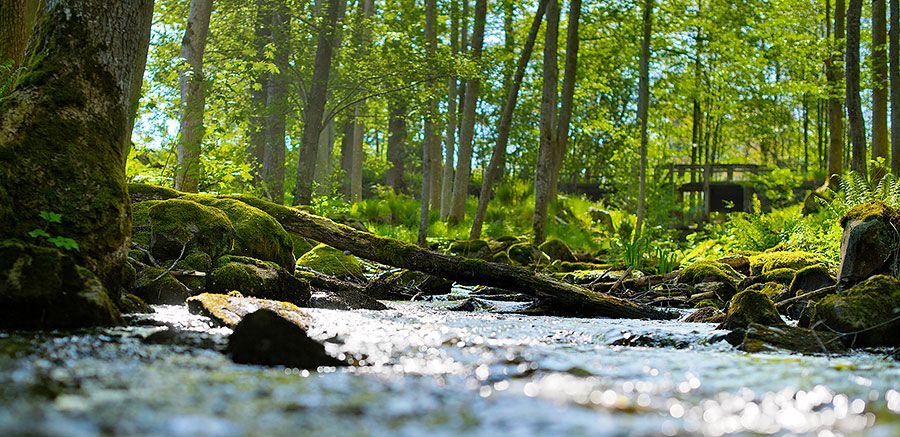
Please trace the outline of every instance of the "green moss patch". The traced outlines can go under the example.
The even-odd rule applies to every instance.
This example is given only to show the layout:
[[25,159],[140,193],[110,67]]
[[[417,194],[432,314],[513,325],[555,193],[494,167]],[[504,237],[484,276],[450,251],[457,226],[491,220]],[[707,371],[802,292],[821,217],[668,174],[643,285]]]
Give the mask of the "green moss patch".
[[234,238],[234,228],[229,218],[220,210],[191,201],[180,199],[171,199],[159,203],[150,207],[151,237],[151,251],[156,258],[163,260],[177,259],[183,251],[187,254],[197,251],[207,253],[212,259],[223,255],[232,249]]
[[781,319],[773,302],[765,294],[752,290],[745,290],[735,295],[732,299],[728,310],[726,314],[726,319],[719,328],[726,329],[735,329],[748,327],[751,323],[755,323],[767,326],[782,325],[786,323]]
[[743,276],[727,264],[715,261],[708,260],[696,262],[685,268],[680,271],[677,277],[677,282],[683,284],[695,285],[702,282],[718,282],[730,284],[734,289]]
[[895,220],[898,218],[898,212],[881,201],[874,201],[859,205],[851,209],[840,221],[843,228],[851,221],[866,221],[874,219]]
[[538,247],[541,251],[549,256],[551,260],[555,260],[572,262],[577,261],[572,251],[566,243],[558,239],[549,239]]
[[815,304],[811,318],[811,328],[823,330],[834,331],[845,334],[846,340],[854,346],[900,346],[900,320],[896,319],[900,311],[900,280],[889,276],[876,275],[842,293],[827,296]]
[[777,269],[787,268],[795,270],[799,270],[806,267],[818,264],[822,262],[818,255],[807,252],[776,251],[774,252],[767,252],[749,257],[750,265],[750,270],[752,275],[763,275]]
[[361,264],[357,258],[324,244],[320,244],[305,254],[298,260],[298,264],[316,271],[342,279],[360,282],[364,282],[366,279],[363,273]]

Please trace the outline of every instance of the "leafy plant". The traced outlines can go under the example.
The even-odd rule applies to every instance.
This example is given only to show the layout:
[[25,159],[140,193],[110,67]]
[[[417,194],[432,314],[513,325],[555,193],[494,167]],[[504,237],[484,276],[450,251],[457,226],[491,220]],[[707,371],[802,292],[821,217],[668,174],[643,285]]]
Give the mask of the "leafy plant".
[[640,269],[643,263],[644,257],[650,247],[646,239],[639,237],[632,241],[624,240],[621,243],[623,247],[623,260],[626,266],[636,269]]
[[678,258],[677,254],[675,252],[663,247],[656,247],[657,269],[657,273],[662,275],[670,273],[679,267]]
[[[42,239],[56,247],[65,250],[79,250],[79,245],[74,239],[57,235],[52,235],[42,228],[38,228],[29,232],[29,237]],[[41,211],[39,217],[45,221],[48,228],[62,223],[62,215],[54,212],[45,211]]]

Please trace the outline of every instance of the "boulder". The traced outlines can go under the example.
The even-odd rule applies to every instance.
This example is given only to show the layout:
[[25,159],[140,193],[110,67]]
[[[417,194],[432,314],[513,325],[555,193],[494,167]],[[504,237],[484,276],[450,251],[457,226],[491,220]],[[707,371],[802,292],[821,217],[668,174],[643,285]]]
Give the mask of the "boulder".
[[738,272],[745,275],[749,275],[750,271],[750,262],[748,257],[741,255],[731,255],[719,259],[716,261],[728,265]]
[[237,256],[224,256],[217,260],[218,267],[213,270],[207,281],[207,291],[214,293],[227,293],[231,291],[237,291],[246,296],[289,302],[297,305],[304,306],[308,303],[310,296],[310,288],[308,283],[296,277],[275,263]]
[[128,183],[128,190],[132,205],[152,200],[166,200],[179,197],[184,194],[171,188],[154,185],[139,183]]
[[183,284],[165,269],[157,267],[147,267],[140,272],[137,276],[135,286],[132,293],[144,301],[153,304],[159,304],[178,305],[184,303],[187,298],[191,296],[191,292],[189,288]]
[[725,317],[724,313],[716,308],[711,306],[705,306],[698,309],[683,319],[682,321],[690,323],[720,323],[724,321]]
[[445,279],[419,272],[407,270],[393,271],[382,274],[366,285],[365,294],[376,299],[394,300],[393,299],[407,300],[417,295],[445,295],[451,292],[453,282]]
[[348,311],[351,310],[385,310],[388,308],[384,304],[366,295],[346,289],[335,289],[337,290],[317,291],[312,291],[307,307],[313,308]]
[[900,277],[900,260],[896,255],[900,237],[897,229],[898,213],[883,203],[875,201],[853,208],[842,219],[841,223],[844,230],[841,243],[841,262],[838,272],[838,282],[845,285],[853,284],[876,274],[890,274]]
[[175,269],[185,273],[176,277],[190,290],[192,295],[205,291],[207,286],[207,276],[212,270],[212,260],[208,254],[201,252],[196,252],[189,255],[182,260],[176,263]]
[[577,261],[571,250],[566,243],[558,239],[551,239],[546,241],[537,248],[541,251],[549,256],[551,260],[558,261],[572,262]]
[[147,314],[155,312],[150,306],[137,296],[129,293],[123,293],[120,299],[118,306],[122,314]]
[[746,327],[753,323],[769,326],[780,326],[786,324],[780,317],[774,304],[766,295],[754,290],[745,290],[735,295],[732,299],[729,307],[727,311],[725,320],[718,328],[732,330]]
[[792,294],[796,295],[817,290],[826,287],[832,286],[836,284],[836,280],[830,274],[827,267],[823,264],[818,264],[801,269],[796,272],[790,284],[789,289]]
[[493,305],[480,299],[470,297],[451,304],[445,308],[449,311],[472,312],[487,312],[494,311],[497,309]]
[[151,241],[150,209],[161,202],[160,200],[149,200],[132,204],[132,234],[131,239],[132,243],[137,245],[145,249],[149,249]]
[[510,246],[507,252],[510,259],[516,263],[524,266],[545,264],[549,264],[550,258],[545,254],[536,246],[530,243],[519,243]]
[[313,370],[324,366],[333,367],[346,366],[347,362],[329,356],[322,344],[310,338],[304,328],[270,310],[260,309],[244,317],[229,337],[227,351],[235,363],[288,367]]
[[816,303],[811,310],[810,326],[814,329],[840,333],[851,346],[900,346],[900,284],[900,280],[886,275],[877,275],[862,282],[843,292],[827,296]]
[[246,315],[261,309],[266,309],[276,313],[295,324],[302,327],[309,327],[310,320],[309,315],[297,306],[291,303],[246,297],[235,291],[226,295],[206,293],[191,297],[187,301],[188,308],[191,313],[205,316],[211,318],[215,323],[225,327],[234,328]]
[[354,256],[324,244],[320,244],[299,258],[297,264],[339,279],[361,283],[365,282],[366,278],[363,273],[362,266],[358,259]]
[[715,261],[708,260],[696,262],[685,268],[680,271],[676,279],[676,283],[695,286],[700,283],[709,282],[719,282],[727,285],[727,289],[723,291],[719,297],[724,300],[728,300],[734,293],[737,289],[738,284],[744,277],[729,265]]
[[462,240],[454,241],[448,248],[448,252],[455,255],[469,258],[473,258],[486,260],[490,260],[492,254],[491,249],[487,241],[480,239],[473,240]]
[[815,331],[805,328],[789,326],[790,325],[768,326],[751,323],[743,333],[743,339],[739,336],[732,336],[728,338],[740,339],[740,343],[734,345],[747,352],[791,352],[805,354],[828,353],[841,353],[846,352],[846,348],[837,334]]
[[72,256],[57,249],[37,246],[14,240],[0,241],[0,328],[48,329],[116,325],[122,322],[120,314],[101,282],[91,271],[78,265]]
[[821,263],[820,257],[813,253],[798,251],[775,251],[771,252],[765,252],[749,257],[750,269],[751,275],[756,276],[767,274],[774,270],[785,268],[796,270]]
[[234,228],[227,216],[220,210],[191,201],[180,199],[171,199],[154,204],[149,210],[151,233],[150,249],[153,256],[160,260],[174,260],[185,254],[189,254],[197,251],[206,253],[214,258],[224,255],[232,249],[234,238]]
[[797,271],[797,270],[789,268],[778,268],[767,271],[760,276],[761,281],[766,282],[775,282],[781,284],[787,285],[791,283]]

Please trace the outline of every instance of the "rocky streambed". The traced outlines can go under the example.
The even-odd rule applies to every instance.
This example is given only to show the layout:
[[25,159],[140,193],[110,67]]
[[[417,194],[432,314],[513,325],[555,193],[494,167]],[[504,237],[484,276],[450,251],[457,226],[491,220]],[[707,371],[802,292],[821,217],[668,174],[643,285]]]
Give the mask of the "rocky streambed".
[[[0,435],[289,435],[319,433],[333,435],[498,435],[666,435],[743,433],[881,435],[900,435],[900,366],[888,350],[872,349],[834,356],[743,352],[718,339],[715,323],[567,318],[445,310],[447,303],[439,302],[387,302],[387,311],[304,309],[310,319],[309,336],[323,343],[330,355],[355,360],[360,366],[310,372],[291,368],[238,365],[223,353],[230,330],[189,312],[185,305],[155,306],[152,314],[130,316],[128,326],[71,332],[28,333],[0,332]],[[494,308],[509,309],[517,304],[493,300]]]

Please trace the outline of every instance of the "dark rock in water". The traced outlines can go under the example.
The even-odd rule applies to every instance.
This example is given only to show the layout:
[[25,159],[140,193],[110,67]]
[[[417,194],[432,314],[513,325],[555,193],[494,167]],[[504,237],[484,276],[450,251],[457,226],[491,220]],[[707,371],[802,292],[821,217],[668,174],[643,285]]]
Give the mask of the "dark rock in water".
[[449,294],[452,289],[453,282],[445,279],[419,272],[407,270],[384,273],[373,280],[365,287],[365,294],[376,299],[392,300],[396,299],[405,300],[417,295],[442,295]]
[[232,249],[234,238],[234,228],[228,217],[220,210],[183,199],[171,199],[153,205],[149,211],[151,234],[150,250],[154,258],[162,260],[172,260],[197,251],[206,253],[214,258],[224,255]]
[[789,290],[795,295],[813,291],[826,287],[835,285],[836,281],[831,275],[824,264],[818,264],[797,271],[790,285]]
[[499,288],[492,287],[478,286],[470,293],[470,297],[481,299],[510,302],[530,302],[534,300],[532,297],[522,294]]
[[135,286],[132,293],[144,301],[153,304],[168,304],[175,305],[182,304],[191,294],[189,289],[165,269],[157,267],[147,267],[138,274]]
[[339,290],[318,291],[314,291],[309,300],[308,307],[313,308],[340,310],[357,310],[361,309],[368,310],[386,310],[387,308],[384,304],[363,294],[346,289],[337,289]]
[[900,260],[896,254],[899,241],[896,227],[894,223],[897,219],[897,212],[881,202],[871,202],[852,209],[841,221],[844,230],[841,245],[841,264],[838,271],[838,282],[842,284],[852,284],[858,282],[875,274],[891,274],[895,276],[900,276]]
[[630,332],[622,332],[617,338],[608,344],[614,346],[645,347],[666,347],[678,349],[684,349],[692,346],[689,341],[664,337],[658,338],[645,334],[634,334]]
[[698,309],[683,319],[682,322],[695,323],[722,323],[725,319],[725,314],[716,308],[709,306]]
[[491,304],[475,298],[467,298],[459,302],[445,308],[449,311],[464,311],[468,312],[481,311],[487,312],[496,310],[496,308]]
[[282,366],[313,370],[323,366],[340,367],[348,364],[326,354],[324,346],[309,337],[304,328],[282,317],[270,310],[261,309],[245,316],[235,328],[229,339],[227,351],[236,363],[272,366]]
[[142,338],[142,343],[149,344],[186,347],[193,349],[205,349],[220,350],[222,348],[214,338],[208,334],[200,332],[181,330],[169,326],[164,329],[152,333]]
[[308,326],[309,316],[297,306],[290,303],[242,296],[238,293],[230,293],[226,295],[204,293],[187,299],[188,308],[191,313],[203,315],[211,318],[215,322],[227,327],[233,328],[248,314],[261,309],[267,309],[276,313],[299,326]]
[[[786,351],[806,354],[823,353],[840,353],[845,352],[846,348],[842,342],[839,335],[786,325],[776,326],[768,326],[752,323],[744,330],[737,330],[743,332],[743,337],[737,347],[748,352],[775,352]],[[735,335],[735,339],[740,337]]]
[[123,293],[120,299],[119,308],[122,314],[148,314],[153,313],[153,309],[139,297],[129,293]]
[[275,263],[257,260],[251,258],[235,256],[224,256],[217,261],[219,267],[214,270],[207,281],[207,290],[212,293],[227,293],[231,291],[238,291],[243,295],[288,302],[303,306],[308,303],[310,295],[310,287],[307,282],[292,275]]
[[556,239],[550,239],[539,246],[539,250],[548,255],[551,260],[557,260],[567,262],[574,262],[576,259],[571,250],[563,241]]
[[348,254],[324,244],[320,244],[300,257],[297,263],[300,266],[306,267],[321,273],[332,276],[342,280],[364,283],[366,279],[359,261],[355,256]]
[[810,326],[814,329],[843,334],[845,340],[852,346],[862,347],[873,346],[900,346],[900,280],[889,276],[879,275],[868,279],[841,293],[827,296],[816,303],[812,309],[810,319]]
[[735,295],[732,299],[724,321],[719,327],[719,329],[732,329],[745,328],[752,323],[762,324],[767,326],[774,325],[785,325],[785,322],[780,317],[774,304],[766,295],[754,290],[745,290]]
[[72,256],[55,249],[36,246],[14,240],[0,241],[0,328],[44,329],[88,327],[121,324],[122,319],[118,310],[108,295],[104,286],[92,272],[76,264]]

